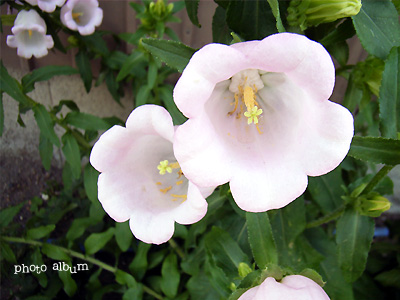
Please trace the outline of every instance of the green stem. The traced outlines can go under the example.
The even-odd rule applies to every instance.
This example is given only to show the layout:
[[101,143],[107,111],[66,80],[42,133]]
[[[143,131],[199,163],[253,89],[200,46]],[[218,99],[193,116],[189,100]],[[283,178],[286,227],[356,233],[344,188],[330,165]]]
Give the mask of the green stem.
[[185,259],[185,253],[183,251],[175,241],[171,238],[168,242],[169,242],[170,246],[174,249],[181,259]]
[[[311,228],[316,227],[334,220],[340,217],[346,208],[348,204],[349,203],[345,203],[334,211],[316,220],[311,222],[306,225],[306,228]],[[359,195],[365,195],[371,192],[376,185],[392,170],[394,166],[386,165],[380,169],[376,175],[372,178]]]
[[392,170],[394,166],[388,165],[383,166],[378,172],[369,182],[365,187],[361,193],[360,195],[365,195],[371,192],[376,185]]
[[312,228],[317,227],[324,224],[334,220],[341,216],[345,209],[347,205],[347,203],[342,205],[332,212],[314,221],[310,222],[306,225],[306,228]]
[[[60,250],[73,257],[78,258],[98,266],[101,268],[113,273],[116,273],[119,269],[109,265],[101,261],[89,256],[83,254],[57,245],[51,244],[53,247],[57,247]],[[8,242],[21,243],[41,247],[47,244],[42,242],[37,241],[23,238],[15,237],[1,236],[0,238],[5,241]],[[163,297],[148,287],[143,284],[143,290],[157,299],[163,299]]]

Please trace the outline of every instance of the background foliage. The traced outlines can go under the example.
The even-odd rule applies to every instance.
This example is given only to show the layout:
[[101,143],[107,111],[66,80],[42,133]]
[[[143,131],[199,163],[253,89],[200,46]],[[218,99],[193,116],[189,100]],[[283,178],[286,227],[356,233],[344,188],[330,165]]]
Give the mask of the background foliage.
[[[381,214],[373,209],[383,201],[381,196],[393,194],[393,184],[387,175],[394,166],[400,164],[400,26],[398,20],[399,1],[363,1],[360,13],[354,16],[308,28],[304,31],[299,27],[289,25],[287,19],[289,2],[273,0],[238,1],[218,0],[213,20],[213,41],[227,44],[244,40],[261,39],[273,33],[287,31],[301,33],[325,46],[337,63],[336,73],[349,81],[343,103],[355,116],[355,136],[348,156],[339,167],[327,175],[309,179],[309,185],[305,194],[283,209],[256,214],[244,212],[237,207],[226,185],[221,187],[208,198],[209,208],[204,220],[190,226],[176,225],[175,235],[167,244],[156,246],[140,242],[133,237],[127,223],[116,223],[106,215],[97,199],[97,172],[87,163],[91,148],[101,132],[124,121],[114,117],[104,118],[81,112],[73,100],[63,100],[55,107],[46,107],[37,99],[32,99],[29,93],[35,89],[35,83],[60,75],[80,74],[88,93],[94,84],[105,82],[112,98],[119,103],[125,86],[131,88],[135,97],[135,106],[151,103],[165,106],[171,114],[175,124],[182,124],[186,119],[177,109],[172,98],[173,85],[166,82],[170,75],[183,70],[196,49],[184,45],[167,25],[178,20],[173,13],[185,8],[193,24],[200,26],[197,14],[199,0],[169,3],[145,1],[131,4],[141,22],[137,32],[120,34],[98,31],[89,36],[82,36],[62,26],[57,17],[58,12],[42,15],[54,40],[57,51],[64,52],[69,48],[77,48],[76,62],[77,68],[48,66],[36,69],[18,81],[12,77],[1,62],[0,135],[3,130],[4,116],[2,96],[5,92],[19,103],[18,124],[24,126],[21,116],[32,109],[40,132],[39,150],[43,165],[47,170],[51,166],[54,147],[60,148],[66,158],[62,171],[62,184],[50,184],[41,197],[30,199],[32,216],[23,226],[12,221],[25,203],[0,210],[2,282],[7,282],[8,298],[37,299],[69,298],[108,299],[236,299],[247,289],[258,284],[269,275],[279,279],[288,274],[303,274],[321,283],[332,300],[400,299],[400,268],[399,219],[376,220],[380,226],[385,225],[389,232],[385,238],[374,237],[376,218]],[[347,65],[349,51],[346,40],[356,34],[369,55],[367,59],[354,65]],[[73,273],[52,270],[53,263],[63,261],[72,267],[87,262],[90,270]],[[47,272],[13,273],[17,265],[47,265]],[[1,5],[9,5],[18,11],[27,7],[37,9],[24,2],[2,0]],[[101,70],[97,78],[92,74],[90,63],[93,59],[101,60]],[[2,26],[12,26],[15,16],[1,16]],[[58,37],[59,30],[69,34],[68,45],[63,45]],[[131,53],[121,52],[123,42],[134,45]],[[117,43],[111,50],[104,39],[110,35]]]

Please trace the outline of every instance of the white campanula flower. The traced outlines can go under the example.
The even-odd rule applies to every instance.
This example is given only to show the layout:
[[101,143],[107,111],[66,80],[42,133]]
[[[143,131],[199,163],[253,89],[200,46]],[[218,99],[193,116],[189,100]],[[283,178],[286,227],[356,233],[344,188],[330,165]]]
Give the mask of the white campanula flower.
[[62,23],[70,29],[77,31],[82,35],[89,35],[94,33],[95,27],[99,26],[102,22],[103,16],[103,10],[99,6],[98,0],[68,0],[61,10],[61,19]]
[[36,5],[43,11],[50,13],[55,11],[56,7],[57,6],[61,7],[65,2],[67,0],[24,0],[28,3],[32,5]]
[[213,44],[207,45],[194,54],[174,88],[174,99],[177,106],[189,120],[178,128],[175,136],[174,151],[181,167],[187,178],[199,186],[216,186],[229,182],[232,195],[239,207],[249,212],[260,212],[283,207],[301,195],[307,187],[307,176],[318,176],[329,172],[338,166],[348,152],[354,131],[352,115],[346,108],[328,100],[333,90],[335,75],[334,65],[327,51],[319,44],[301,35],[288,33],[270,35],[261,41],[250,41],[231,45]]
[[48,54],[48,49],[50,49],[54,46],[54,42],[51,36],[46,34],[47,27],[45,22],[35,10],[28,10],[30,11],[21,10],[18,14],[15,20],[14,25],[11,30],[14,35],[7,36],[7,45],[13,48],[17,48],[17,54],[22,57],[29,59],[32,55],[38,58],[42,57]]
[[284,277],[279,283],[272,277],[266,278],[261,285],[250,289],[240,296],[238,300],[265,300],[263,299],[273,300],[329,300],[328,296],[322,288],[314,281],[306,277],[299,275],[292,275]]
[[184,176],[174,156],[172,145],[174,133],[174,127],[170,115],[164,108],[153,105],[144,105],[135,109],[126,121],[126,127],[114,126],[103,134],[93,147],[90,158],[91,163],[100,173],[98,181],[98,197],[105,211],[117,222],[123,222],[130,219],[130,228],[134,235],[139,239],[147,243],[161,244],[170,239],[174,231],[174,221],[183,224],[191,224],[197,222],[206,214],[207,204],[204,197],[209,195],[213,190],[200,190]]

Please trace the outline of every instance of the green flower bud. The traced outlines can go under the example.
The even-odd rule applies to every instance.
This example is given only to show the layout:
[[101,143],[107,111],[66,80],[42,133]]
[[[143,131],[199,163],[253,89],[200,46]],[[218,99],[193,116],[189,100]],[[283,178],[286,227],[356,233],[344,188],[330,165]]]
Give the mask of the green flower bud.
[[379,92],[381,84],[382,76],[384,69],[384,61],[378,58],[371,56],[369,56],[365,61],[357,63],[357,64],[354,70],[354,80],[358,87],[362,88],[365,86],[375,95],[379,97]]
[[150,13],[155,19],[160,20],[164,18],[167,14],[167,8],[165,4],[164,0],[157,0],[157,2],[156,3],[152,2],[150,3],[149,8]]
[[361,8],[361,0],[292,0],[289,6],[287,19],[290,26],[299,26],[304,31],[307,27],[316,26],[323,23],[332,22],[341,18],[349,17],[358,14]]
[[374,192],[369,194],[365,197],[359,197],[356,202],[356,208],[362,216],[363,215],[364,215],[372,217],[378,217],[384,212],[390,209],[391,205],[390,201],[386,198]]
[[242,278],[246,277],[247,275],[253,271],[249,265],[243,262],[241,262],[240,264],[239,262],[238,270],[239,276]]

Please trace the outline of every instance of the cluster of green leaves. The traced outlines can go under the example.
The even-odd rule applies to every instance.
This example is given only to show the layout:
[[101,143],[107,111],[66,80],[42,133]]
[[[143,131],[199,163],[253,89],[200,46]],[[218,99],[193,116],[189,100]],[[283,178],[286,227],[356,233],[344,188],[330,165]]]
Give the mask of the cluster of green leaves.
[[[115,295],[124,299],[238,299],[246,290],[259,284],[268,276],[278,279],[291,274],[302,274],[321,284],[332,299],[393,299],[399,296],[400,269],[398,221],[389,221],[390,240],[374,240],[375,217],[381,214],[361,207],[360,203],[393,193],[393,182],[385,175],[400,162],[400,119],[399,65],[400,28],[397,10],[391,1],[364,1],[360,13],[354,17],[309,28],[303,32],[298,28],[291,28],[286,22],[288,2],[272,0],[236,1],[219,0],[213,19],[213,38],[215,42],[228,44],[242,40],[261,39],[270,34],[286,31],[299,32],[324,45],[338,63],[337,75],[347,78],[348,84],[343,103],[355,116],[355,136],[348,156],[339,167],[327,175],[310,179],[306,193],[284,208],[266,213],[247,213],[239,209],[233,200],[227,185],[219,187],[208,199],[208,212],[202,220],[190,226],[176,225],[174,237],[166,244],[157,247],[134,240],[127,223],[116,223],[106,216],[97,199],[97,172],[88,164],[82,166],[99,131],[121,122],[114,118],[101,118],[81,112],[72,100],[63,100],[56,106],[48,109],[27,95],[38,81],[49,80],[52,76],[79,73],[89,92],[93,77],[89,67],[92,60],[100,58],[102,68],[96,82],[105,81],[116,102],[124,84],[129,83],[135,96],[135,106],[151,103],[165,106],[171,114],[176,125],[186,120],[177,109],[172,98],[173,85],[165,83],[174,71],[182,72],[196,50],[181,43],[165,23],[178,20],[171,15],[182,7],[182,3],[167,6],[162,0],[155,3],[145,0],[143,5],[130,3],[141,22],[137,32],[112,35],[118,41],[125,41],[134,47],[128,56],[119,50],[110,51],[103,38],[107,33],[99,32],[84,38],[70,31],[70,45],[79,49],[76,58],[78,69],[67,67],[43,67],[28,74],[18,83],[1,64],[1,90],[19,102],[20,114],[32,109],[41,132],[39,149],[44,167],[49,168],[54,145],[61,148],[67,161],[63,169],[63,187],[55,186],[45,192],[49,199],[35,198],[31,201],[32,218],[23,226],[12,222],[23,204],[0,211],[2,271],[11,270],[17,264],[46,264],[48,268],[55,262],[64,261],[71,266],[87,261],[90,270],[74,274],[52,270],[39,274],[3,274],[21,288],[15,294],[25,299],[50,299],[64,295],[95,299]],[[369,55],[368,59],[356,65],[348,65],[349,50],[346,40],[356,34]],[[197,14],[199,0],[185,0],[186,9],[193,24],[200,26]],[[55,133],[55,124],[63,130],[61,141]],[[384,165],[377,173],[376,163]],[[171,40],[163,40],[165,34]]]

